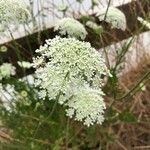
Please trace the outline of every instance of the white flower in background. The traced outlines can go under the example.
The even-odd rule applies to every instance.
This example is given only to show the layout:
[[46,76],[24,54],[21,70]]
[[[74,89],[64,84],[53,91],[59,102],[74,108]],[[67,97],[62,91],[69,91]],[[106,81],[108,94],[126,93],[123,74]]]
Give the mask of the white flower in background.
[[105,94],[100,90],[102,89],[95,90],[91,88],[87,87],[82,87],[77,90],[72,97],[73,98],[69,100],[66,105],[68,106],[68,109],[66,109],[67,115],[68,116],[71,118],[74,117],[75,119],[75,120],[84,122],[85,125],[89,126],[95,124],[93,123],[101,124],[104,120],[104,115],[103,117],[105,106],[105,105],[103,97],[101,97]]
[[140,23],[144,25],[142,26],[146,26],[149,30],[150,28],[150,23],[142,18],[143,17],[139,17],[137,18]]
[[[91,47],[90,43],[80,41],[74,38],[66,38],[56,37],[53,39],[46,40],[46,44],[35,51],[41,55],[33,60],[33,64],[36,69],[36,74],[35,85],[40,87],[42,95],[41,97],[43,98],[47,95],[50,100],[57,100],[59,104],[63,105],[68,106],[67,112],[68,114],[70,109],[74,109],[75,115],[76,120],[85,120],[85,124],[89,125],[95,122],[99,123],[103,122],[96,117],[100,117],[102,121],[103,120],[99,112],[103,112],[103,107],[98,104],[100,104],[104,106],[104,102],[102,103],[103,98],[101,97],[104,95],[101,89],[103,82],[102,74],[108,76],[108,71],[106,66],[105,61],[101,54]],[[91,114],[92,119],[91,123],[88,117],[88,114],[83,115],[82,119],[77,119],[79,115],[76,113],[80,112],[83,107],[83,113],[85,108],[84,106],[78,109],[72,106],[74,102],[76,106],[85,103],[85,99],[88,98],[87,103],[90,104],[91,102],[91,112],[94,108],[100,108],[100,110],[96,110],[93,115]],[[39,65],[37,65],[37,59],[41,59],[41,58],[45,60]],[[92,94],[86,95],[88,92]],[[95,114],[95,119],[93,118]],[[84,93],[82,96],[82,92]],[[87,95],[87,97],[83,97]]]
[[20,67],[29,69],[30,67],[31,69],[32,65],[30,62],[23,61],[21,62],[19,61],[17,62]]
[[64,18],[60,20],[59,20],[57,24],[55,25],[54,29],[55,31],[59,31],[60,35],[65,35],[63,36],[67,35],[69,37],[75,37],[75,38],[84,40],[87,34],[87,31],[86,31],[84,26],[78,21],[72,18]]
[[8,78],[12,75],[15,75],[16,72],[15,71],[16,68],[11,64],[9,63],[3,63],[0,67],[0,80],[4,78]]
[[101,11],[97,11],[96,14],[101,22],[102,21],[105,19],[105,21],[111,24],[112,26],[112,28],[117,28],[123,30],[127,29],[126,28],[126,18],[123,12],[118,9],[114,7],[109,7],[106,15],[106,19],[105,16],[105,14],[107,9],[105,9]]
[[3,24],[7,24],[19,22],[24,22],[29,18],[30,14],[28,10],[27,9],[27,8],[26,4],[22,1],[24,0],[0,0],[0,23]]

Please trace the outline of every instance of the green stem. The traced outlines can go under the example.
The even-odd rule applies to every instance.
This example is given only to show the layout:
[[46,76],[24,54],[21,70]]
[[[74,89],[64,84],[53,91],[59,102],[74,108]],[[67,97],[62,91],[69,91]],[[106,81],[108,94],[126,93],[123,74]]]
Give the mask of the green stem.
[[[135,86],[131,88],[131,90],[122,96],[122,97],[119,98],[116,98],[116,100],[122,100],[122,99],[125,99],[125,98],[133,96],[137,92],[135,91],[139,86],[142,82],[145,82],[146,83],[146,81],[148,81],[150,77],[150,70],[146,73]],[[148,78],[147,80],[144,79]],[[145,80],[145,81],[144,80]],[[134,91],[135,91],[135,92]],[[133,92],[134,92],[134,93]]]
[[105,13],[104,20],[105,21],[107,16],[108,10],[110,6],[111,2],[111,0],[109,0],[108,3],[107,8]]
[[123,57],[124,57],[131,45],[134,40],[135,37],[133,36],[129,42],[122,47],[122,50],[118,57],[117,61],[113,70],[115,71],[113,72],[115,72],[118,66],[121,62]]

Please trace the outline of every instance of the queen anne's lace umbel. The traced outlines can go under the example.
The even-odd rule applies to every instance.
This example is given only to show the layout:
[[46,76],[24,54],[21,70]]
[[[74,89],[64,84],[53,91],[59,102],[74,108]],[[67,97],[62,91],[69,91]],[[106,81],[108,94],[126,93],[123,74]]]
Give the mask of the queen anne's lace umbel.
[[118,9],[114,7],[109,7],[106,15],[106,19],[105,17],[106,9],[105,9],[101,11],[97,11],[96,14],[101,22],[102,21],[105,19],[105,21],[111,24],[112,26],[112,28],[117,28],[123,30],[127,29],[126,28],[126,18],[123,12]]
[[76,120],[83,121],[86,125],[90,126],[94,123],[98,123],[100,124],[104,121],[103,115],[103,111],[105,108],[105,104],[103,100],[103,96],[104,94],[101,89],[103,82],[102,75],[107,75],[108,71],[106,67],[104,59],[101,54],[91,47],[90,43],[84,42],[79,41],[74,38],[65,38],[55,37],[57,38],[47,40],[45,45],[35,51],[41,55],[35,58],[33,63],[36,70],[36,75],[37,79],[35,81],[35,85],[41,88],[40,98],[45,98],[46,95],[51,100],[57,100],[59,104],[66,106],[67,115],[70,117],[75,117]]
[[75,91],[73,97],[72,95],[72,99],[67,102],[68,109],[66,109],[67,115],[72,118],[74,115],[75,120],[82,121],[84,120],[84,124],[88,126],[92,125],[95,123],[100,124],[104,121],[103,112],[104,114],[105,104],[102,96],[105,94],[100,90],[102,89],[97,90],[91,89],[93,88],[86,87],[82,87]]
[[72,18],[62,18],[64,19],[59,20],[57,24],[55,25],[54,29],[55,31],[59,31],[60,35],[62,35],[70,37],[75,37],[75,38],[84,40],[87,34],[87,31],[86,31],[84,26],[78,21]]
[[29,10],[28,12],[27,7],[23,2],[23,0],[0,0],[0,23],[3,24],[14,23],[19,22],[23,22],[27,20],[27,19],[30,15]]

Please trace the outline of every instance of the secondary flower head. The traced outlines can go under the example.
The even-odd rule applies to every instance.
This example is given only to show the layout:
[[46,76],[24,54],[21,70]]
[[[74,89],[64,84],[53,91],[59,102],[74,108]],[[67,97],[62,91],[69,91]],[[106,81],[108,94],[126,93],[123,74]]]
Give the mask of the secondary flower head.
[[22,22],[26,21],[30,15],[29,10],[28,12],[27,7],[23,2],[23,0],[0,0],[0,23],[5,24],[11,23]]
[[[103,93],[97,91],[100,90],[101,92],[102,83],[103,85],[103,80],[102,76],[108,75],[108,71],[105,64],[105,61],[101,54],[91,47],[90,43],[80,41],[74,38],[67,38],[55,37],[57,38],[46,40],[46,45],[39,47],[41,48],[35,51],[41,55],[35,58],[33,63],[36,69],[36,78],[35,85],[40,87],[43,97],[48,96],[50,100],[57,100],[59,104],[64,105],[73,109],[76,114],[75,119],[79,121],[77,113],[80,112],[74,107],[73,107],[72,103],[79,104],[86,103],[84,95],[86,96],[89,91],[92,94],[88,94],[89,100],[87,98],[87,103],[92,103],[92,99],[94,104],[91,104],[92,109],[100,107],[95,105],[102,103],[103,97],[102,99]],[[88,119],[88,114],[83,116],[82,121]],[[42,58],[42,63],[37,65],[37,60]],[[93,122],[99,122],[96,116],[93,120],[89,125]],[[99,110],[95,110],[95,114],[100,115],[96,112],[102,111],[103,109]],[[87,108],[83,106],[83,111]],[[66,112],[68,113],[70,109]],[[82,92],[84,93],[82,96]],[[90,104],[89,107],[90,109]],[[89,123],[84,123],[87,124]]]
[[127,29],[126,28],[126,18],[123,12],[118,9],[114,7],[109,7],[106,15],[106,19],[105,17],[106,9],[102,10],[103,11],[98,11],[96,14],[101,22],[102,21],[105,19],[105,21],[111,24],[112,26],[112,28],[117,28],[123,30]]
[[63,36],[67,35],[69,37],[75,37],[75,38],[84,40],[87,34],[87,31],[86,31],[84,26],[78,21],[72,18],[64,18],[60,20],[59,20],[57,24],[55,25],[54,29],[55,31],[59,31],[60,35],[65,35]]
[[0,67],[0,80],[4,78],[8,78],[12,75],[15,75],[16,72],[15,71],[16,68],[11,64],[9,63],[3,63]]
[[68,109],[66,109],[67,115],[68,116],[71,118],[74,117],[75,119],[76,120],[84,122],[85,125],[89,126],[95,124],[93,123],[101,124],[104,120],[104,115],[103,117],[105,106],[105,104],[102,96],[105,94],[100,90],[102,89],[97,90],[87,87],[82,87],[77,90],[72,97],[72,99],[67,102],[69,103],[65,104],[68,106]]

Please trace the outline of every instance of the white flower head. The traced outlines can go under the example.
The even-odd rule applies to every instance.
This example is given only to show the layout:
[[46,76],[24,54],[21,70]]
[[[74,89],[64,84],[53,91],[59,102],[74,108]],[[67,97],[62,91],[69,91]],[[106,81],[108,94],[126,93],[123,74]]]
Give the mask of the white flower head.
[[[46,40],[46,44],[35,51],[41,55],[33,60],[33,64],[36,69],[36,76],[35,85],[40,87],[42,93],[42,98],[47,95],[50,100],[57,100],[59,104],[63,105],[67,104],[70,105],[71,101],[77,103],[82,103],[82,99],[80,102],[80,98],[83,98],[80,92],[81,89],[86,91],[93,92],[92,96],[89,100],[98,98],[102,100],[102,92],[96,95],[96,91],[101,90],[102,85],[103,81],[102,75],[108,76],[108,71],[106,66],[105,61],[101,54],[93,48],[91,47],[90,43],[80,41],[74,38],[66,38],[56,37],[53,39]],[[40,59],[43,58],[43,62],[37,66],[37,59]],[[97,122],[97,119],[92,118],[93,122]],[[97,104],[97,100],[95,100],[92,106],[93,107],[94,103]],[[85,115],[82,120],[86,119]],[[74,101],[78,98],[78,102]],[[86,89],[87,85],[90,88]],[[76,99],[72,99],[73,96]],[[79,97],[76,95],[80,95]],[[97,107],[99,106],[94,106]]]
[[28,10],[27,11],[27,7],[23,2],[23,0],[0,0],[0,20],[1,24],[6,24],[10,23],[23,22],[27,20],[29,18],[30,14]]
[[126,23],[127,25],[126,20],[126,18],[123,12],[118,9],[118,8],[113,7],[109,7],[106,15],[106,19],[105,16],[105,14],[107,9],[101,10],[103,11],[98,11],[96,14],[101,22],[102,21],[105,19],[105,21],[111,24],[112,26],[112,28],[117,28],[123,30],[127,29],[126,28]]
[[59,31],[60,35],[65,35],[63,36],[67,35],[69,37],[74,37],[78,39],[84,40],[87,34],[87,32],[84,26],[78,21],[72,18],[64,18],[60,20],[59,20],[57,24],[55,25],[54,29],[55,31]]
[[16,72],[15,71],[16,68],[11,64],[9,63],[3,63],[0,67],[0,80],[4,78],[8,78],[12,75],[15,75]]
[[67,115],[68,116],[71,118],[74,117],[75,119],[76,120],[84,122],[85,125],[89,126],[95,124],[93,123],[101,124],[104,120],[104,115],[103,117],[105,106],[105,104],[103,98],[104,93],[100,90],[102,89],[96,90],[95,90],[91,88],[87,87],[83,87],[79,89],[74,93],[74,94],[71,99],[67,102],[68,109],[66,109]]
[[30,62],[23,61],[21,62],[19,61],[17,62],[20,67],[29,69],[30,67],[31,69],[32,65]]

